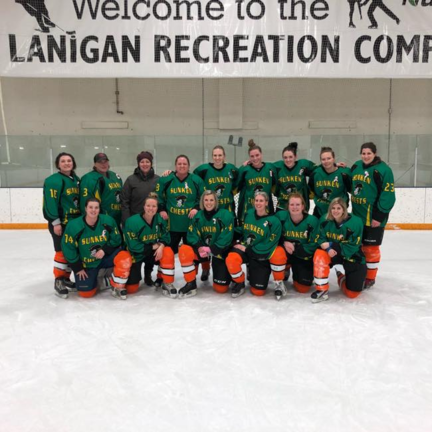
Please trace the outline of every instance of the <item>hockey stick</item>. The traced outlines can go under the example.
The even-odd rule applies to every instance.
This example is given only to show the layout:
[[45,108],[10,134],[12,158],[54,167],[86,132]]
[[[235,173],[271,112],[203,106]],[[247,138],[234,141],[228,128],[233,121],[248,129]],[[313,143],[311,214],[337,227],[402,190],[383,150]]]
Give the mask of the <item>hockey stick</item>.
[[[41,14],[42,16],[49,21],[53,23],[55,27],[62,31],[66,34],[71,36],[76,34],[76,31],[66,31],[55,23],[48,17],[42,13]],[[36,8],[35,8],[31,5],[28,3],[26,3],[27,5],[28,6],[36,12],[38,12]]]

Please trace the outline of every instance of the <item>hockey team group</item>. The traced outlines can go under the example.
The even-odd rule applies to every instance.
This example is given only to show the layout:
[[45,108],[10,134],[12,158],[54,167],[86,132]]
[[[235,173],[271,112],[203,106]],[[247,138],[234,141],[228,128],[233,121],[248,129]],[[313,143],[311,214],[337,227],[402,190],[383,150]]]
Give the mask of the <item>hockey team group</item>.
[[[201,265],[201,281],[208,281],[211,272],[214,292],[231,294],[234,299],[244,293],[247,281],[252,295],[265,296],[271,275],[274,280],[274,295],[278,301],[287,294],[288,281],[291,275],[293,289],[304,295],[310,291],[312,303],[328,299],[330,269],[335,265],[339,287],[348,298],[355,298],[364,290],[374,286],[381,257],[380,248],[389,214],[395,203],[395,192],[393,174],[389,166],[378,157],[376,145],[370,142],[361,145],[360,158],[351,168],[337,162],[330,146],[321,148],[319,165],[305,159],[297,159],[297,143],[291,143],[282,150],[282,160],[272,163],[264,162],[262,149],[251,139],[249,145],[249,160],[239,168],[226,161],[224,147],[216,146],[212,152],[213,162],[202,164],[191,173],[188,155],[178,155],[173,171],[165,171],[160,177],[153,171],[153,155],[146,150],[137,155],[137,168],[123,184],[121,177],[111,170],[108,156],[104,153],[95,154],[93,170],[79,179],[75,173],[76,165],[74,157],[67,153],[59,153],[55,162],[58,172],[48,177],[44,184],[43,212],[54,243],[55,255],[54,259],[55,295],[66,299],[72,291],[87,299],[108,288],[114,297],[125,299],[139,290],[143,274],[145,285],[154,287],[170,298],[183,298],[197,295],[197,272]],[[180,262],[185,280],[180,289],[174,285],[176,253]],[[313,214],[309,213],[311,198],[314,202]],[[350,199],[353,213],[346,210]],[[157,277],[151,276],[157,266]],[[74,272],[74,281],[69,278]]]

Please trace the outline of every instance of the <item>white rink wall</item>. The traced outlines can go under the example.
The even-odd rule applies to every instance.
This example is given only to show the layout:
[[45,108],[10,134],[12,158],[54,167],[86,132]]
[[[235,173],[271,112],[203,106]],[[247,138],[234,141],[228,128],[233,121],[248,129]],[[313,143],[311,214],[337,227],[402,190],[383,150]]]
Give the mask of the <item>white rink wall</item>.
[[[5,188],[0,190],[0,224],[18,223],[45,223],[42,214],[42,188]],[[396,188],[397,200],[395,207],[392,212],[390,218],[390,223],[410,224],[432,224],[432,188]]]

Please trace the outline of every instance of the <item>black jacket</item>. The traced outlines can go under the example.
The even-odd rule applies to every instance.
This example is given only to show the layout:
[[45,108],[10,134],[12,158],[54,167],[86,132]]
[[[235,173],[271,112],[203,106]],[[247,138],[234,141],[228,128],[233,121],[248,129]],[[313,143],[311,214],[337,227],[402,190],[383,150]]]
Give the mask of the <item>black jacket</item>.
[[137,167],[132,175],[129,176],[125,182],[120,196],[121,200],[122,218],[122,224],[124,225],[126,219],[133,215],[142,213],[145,198],[152,192],[155,190],[156,184],[159,178],[159,176],[155,174],[152,167],[147,176],[144,175],[141,170]]

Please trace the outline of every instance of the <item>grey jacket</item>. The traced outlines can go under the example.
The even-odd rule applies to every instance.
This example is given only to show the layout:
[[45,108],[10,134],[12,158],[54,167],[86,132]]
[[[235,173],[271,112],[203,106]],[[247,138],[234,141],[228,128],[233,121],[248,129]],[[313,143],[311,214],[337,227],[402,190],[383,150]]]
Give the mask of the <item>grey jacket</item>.
[[125,182],[120,196],[121,200],[122,220],[123,226],[126,220],[126,219],[132,216],[143,212],[143,206],[145,198],[149,195],[149,193],[154,191],[158,180],[159,176],[155,174],[153,168],[152,168],[147,176],[144,175],[141,170],[137,167],[132,175],[129,176]]

